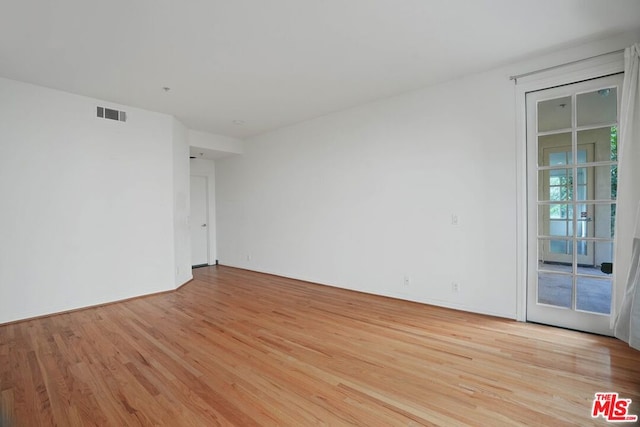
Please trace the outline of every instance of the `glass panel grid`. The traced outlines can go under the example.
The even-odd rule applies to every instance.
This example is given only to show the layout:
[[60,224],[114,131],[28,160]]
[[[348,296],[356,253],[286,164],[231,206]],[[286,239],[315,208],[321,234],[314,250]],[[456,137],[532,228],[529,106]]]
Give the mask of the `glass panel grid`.
[[[616,100],[616,96],[609,98],[610,90],[576,95],[538,103],[538,189],[538,252],[539,256],[537,296],[537,303],[563,308],[608,315],[610,311],[611,295],[611,277],[600,270],[600,264],[612,261],[617,188],[617,127],[614,123],[618,114],[598,112]],[[552,108],[557,116],[542,126],[540,120],[547,120]]]

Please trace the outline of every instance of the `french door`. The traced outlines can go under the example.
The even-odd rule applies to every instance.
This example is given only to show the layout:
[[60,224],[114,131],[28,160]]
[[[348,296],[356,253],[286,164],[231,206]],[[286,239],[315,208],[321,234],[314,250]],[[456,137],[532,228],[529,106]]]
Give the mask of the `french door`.
[[547,324],[602,334],[611,335],[610,321],[612,288],[612,277],[602,271],[602,265],[613,262],[613,252],[617,181],[617,140],[619,97],[622,78],[620,74],[573,84],[527,93],[528,248],[527,320]]

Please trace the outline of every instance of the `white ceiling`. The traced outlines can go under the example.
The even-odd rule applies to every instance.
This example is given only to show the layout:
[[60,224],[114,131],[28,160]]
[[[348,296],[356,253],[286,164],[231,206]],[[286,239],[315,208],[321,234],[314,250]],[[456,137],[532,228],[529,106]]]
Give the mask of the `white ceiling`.
[[640,24],[640,0],[232,0],[1,0],[0,5],[0,76],[174,115],[189,128],[241,138],[381,98],[494,67],[562,47],[637,28]]

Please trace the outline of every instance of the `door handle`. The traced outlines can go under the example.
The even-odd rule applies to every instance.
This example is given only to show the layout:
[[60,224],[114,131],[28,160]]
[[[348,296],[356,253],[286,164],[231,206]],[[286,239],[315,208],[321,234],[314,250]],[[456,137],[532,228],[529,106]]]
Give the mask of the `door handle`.
[[205,227],[208,225],[206,224],[202,224],[201,227]]

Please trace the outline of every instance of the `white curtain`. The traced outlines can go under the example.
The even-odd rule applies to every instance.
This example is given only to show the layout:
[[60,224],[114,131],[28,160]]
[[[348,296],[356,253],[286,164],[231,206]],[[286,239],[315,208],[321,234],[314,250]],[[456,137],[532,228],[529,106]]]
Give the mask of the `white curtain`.
[[[620,115],[620,136],[618,150],[618,179],[616,233],[615,282],[625,281],[626,285],[621,304],[616,318],[614,330],[615,336],[629,343],[630,346],[640,350],[640,71],[640,43],[625,49],[625,73],[622,91]],[[614,287],[620,289],[620,285]]]

